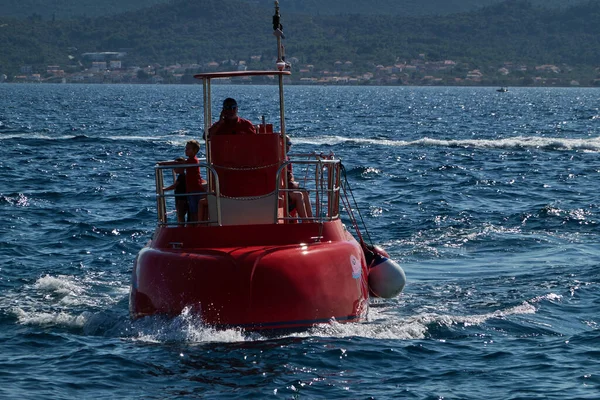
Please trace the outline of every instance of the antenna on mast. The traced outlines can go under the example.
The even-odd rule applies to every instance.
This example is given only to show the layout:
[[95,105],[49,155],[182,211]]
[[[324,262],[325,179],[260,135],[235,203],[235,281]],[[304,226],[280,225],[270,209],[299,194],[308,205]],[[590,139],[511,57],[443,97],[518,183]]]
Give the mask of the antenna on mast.
[[277,39],[277,48],[278,52],[276,66],[279,71],[283,71],[285,69],[290,69],[291,65],[285,61],[285,50],[281,40],[285,38],[283,31],[283,27],[281,23],[281,17],[279,13],[279,2],[276,0],[275,3],[275,13],[273,16],[273,25],[274,35]]

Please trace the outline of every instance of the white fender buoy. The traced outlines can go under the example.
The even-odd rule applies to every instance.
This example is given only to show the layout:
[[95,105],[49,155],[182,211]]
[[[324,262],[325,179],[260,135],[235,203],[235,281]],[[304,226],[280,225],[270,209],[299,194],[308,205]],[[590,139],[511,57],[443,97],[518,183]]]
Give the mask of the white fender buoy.
[[373,245],[371,249],[373,253],[374,253],[387,258],[390,258],[389,254],[381,247],[377,245]]
[[406,277],[402,268],[394,261],[377,253],[369,270],[368,277],[369,289],[376,297],[387,298],[392,298],[401,293],[405,286],[406,282]]

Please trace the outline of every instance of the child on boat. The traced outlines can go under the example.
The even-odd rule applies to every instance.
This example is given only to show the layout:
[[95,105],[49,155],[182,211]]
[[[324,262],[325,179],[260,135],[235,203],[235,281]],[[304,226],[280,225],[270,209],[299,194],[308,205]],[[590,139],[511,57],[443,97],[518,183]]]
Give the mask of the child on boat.
[[[184,168],[174,168],[174,171],[177,175],[175,183],[163,189],[165,191],[174,190],[177,219],[179,224],[184,224],[186,216],[188,212],[188,200],[186,194],[186,176]],[[179,157],[174,160],[178,163],[184,164],[187,160],[183,157]]]
[[[197,192],[206,192],[206,181],[203,180],[201,176],[199,167],[186,167],[186,188],[188,195],[188,222],[193,222],[202,221],[205,219],[203,206],[205,201],[203,195]],[[200,149],[199,141],[191,140],[186,143],[185,154],[188,157],[185,163],[188,164],[198,164],[199,162],[197,155]]]
[[[188,222],[192,223],[205,220],[204,209],[203,205],[206,203],[205,195],[201,192],[206,192],[206,181],[202,179],[199,166],[189,166],[185,168],[185,183],[187,196],[188,210]],[[184,164],[198,164],[199,162],[197,155],[200,149],[199,141],[191,140],[186,143],[185,152],[187,159],[184,159]],[[178,161],[169,161],[165,162],[160,162],[159,165],[175,165],[179,163]]]

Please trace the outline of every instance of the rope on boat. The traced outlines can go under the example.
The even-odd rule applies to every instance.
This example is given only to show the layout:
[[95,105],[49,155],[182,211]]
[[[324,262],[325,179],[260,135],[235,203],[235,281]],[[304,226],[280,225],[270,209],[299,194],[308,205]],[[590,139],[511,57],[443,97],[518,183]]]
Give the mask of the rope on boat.
[[238,197],[228,196],[221,194],[220,194],[219,198],[233,199],[237,200],[248,201],[256,200],[266,198],[274,194],[276,192],[274,191],[264,195],[258,196],[254,196]]
[[363,247],[368,246],[363,239],[362,235],[358,226],[357,221],[352,210],[352,207],[348,198],[348,192],[350,194],[358,215],[364,228],[367,237],[371,247],[373,246],[371,238],[355,198],[347,178],[346,170],[344,165],[340,162],[341,170],[344,178],[341,185],[343,194],[342,198],[342,202],[344,206],[347,210],[355,230],[359,238],[360,242]]
[[278,162],[267,165],[254,167],[230,167],[213,164],[213,168],[214,167],[226,170],[246,171],[263,169],[272,167],[280,165],[279,164],[279,162]]

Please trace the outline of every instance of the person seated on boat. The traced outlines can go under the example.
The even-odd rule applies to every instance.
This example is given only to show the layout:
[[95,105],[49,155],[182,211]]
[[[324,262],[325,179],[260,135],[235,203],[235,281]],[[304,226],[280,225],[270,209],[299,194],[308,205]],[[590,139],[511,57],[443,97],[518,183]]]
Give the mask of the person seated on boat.
[[238,116],[238,106],[236,100],[232,98],[226,98],[223,103],[223,107],[221,112],[219,121],[215,122],[209,129],[209,137],[214,135],[233,134],[255,134],[256,130],[253,124],[249,121]]
[[[177,216],[177,220],[179,224],[185,224],[186,216],[188,212],[188,200],[186,195],[186,176],[184,168],[174,168],[174,171],[177,176],[175,183],[163,189],[165,191],[174,190],[175,198],[175,203]],[[183,157],[179,157],[174,160],[178,163],[185,164],[187,160]]]
[[[313,217],[312,210],[308,193],[305,189],[301,188],[298,182],[294,180],[292,164],[287,164],[287,181],[288,189],[295,189],[295,190],[288,192],[288,208],[289,212],[296,210],[299,217],[303,219]],[[289,153],[292,145],[291,139],[286,134],[286,153]],[[287,158],[289,162],[289,156]]]

